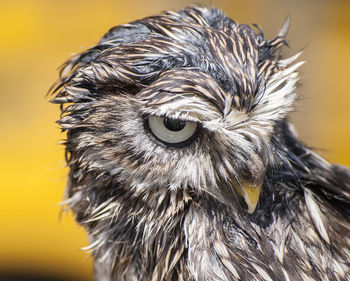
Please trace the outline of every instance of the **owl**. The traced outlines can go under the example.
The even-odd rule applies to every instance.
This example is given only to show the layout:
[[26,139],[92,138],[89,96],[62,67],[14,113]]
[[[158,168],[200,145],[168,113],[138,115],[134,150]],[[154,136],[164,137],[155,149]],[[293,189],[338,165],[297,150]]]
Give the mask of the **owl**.
[[67,61],[62,68],[59,81],[53,87],[53,103],[61,105],[61,116],[58,122],[67,135],[65,146],[67,164],[70,170],[65,203],[68,209],[72,210],[78,223],[86,229],[89,239],[88,250],[93,257],[96,280],[103,281],[215,281],[228,281],[232,280],[259,281],[350,280],[350,171],[343,166],[331,164],[301,142],[288,118],[288,114],[293,108],[298,82],[298,69],[304,62],[296,62],[300,54],[287,58],[281,58],[280,48],[285,45],[289,19],[275,38],[267,40],[259,27],[239,24],[214,8],[190,7],[176,12],[168,12],[114,27],[93,47]]

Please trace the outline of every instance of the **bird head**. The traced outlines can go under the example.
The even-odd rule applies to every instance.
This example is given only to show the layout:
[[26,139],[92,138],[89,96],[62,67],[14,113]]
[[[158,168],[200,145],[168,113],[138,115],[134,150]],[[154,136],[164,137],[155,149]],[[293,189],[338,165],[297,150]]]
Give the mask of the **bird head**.
[[244,205],[249,213],[254,212],[258,202],[267,167],[275,165],[279,159],[271,139],[277,126],[292,109],[298,77],[297,70],[302,63],[293,64],[299,55],[283,60],[276,53],[285,43],[289,20],[285,23],[277,37],[267,41],[260,28],[240,24],[228,18],[214,8],[188,8],[178,12],[169,12],[112,28],[97,45],[69,60],[64,66],[56,88],[54,102],[62,105],[62,116],[58,122],[67,133],[66,151],[68,163],[71,169],[69,196],[80,190],[87,189],[99,192],[95,185],[109,186],[98,196],[105,199],[118,185],[139,198],[151,191],[159,195],[164,190],[188,190],[214,198],[226,204]]

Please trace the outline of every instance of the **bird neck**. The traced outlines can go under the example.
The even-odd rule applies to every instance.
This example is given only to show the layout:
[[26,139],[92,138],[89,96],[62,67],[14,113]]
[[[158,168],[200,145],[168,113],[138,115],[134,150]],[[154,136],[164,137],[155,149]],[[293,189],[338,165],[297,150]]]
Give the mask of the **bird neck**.
[[[106,203],[104,208],[99,207],[95,212],[91,212],[91,217],[84,225],[89,231],[91,244],[90,249],[95,260],[96,271],[100,276],[103,271],[109,276],[119,276],[126,275],[147,278],[141,280],[190,280],[186,276],[190,276],[185,264],[186,251],[184,233],[184,219],[189,208],[194,202],[194,198],[190,191],[184,190],[171,190],[165,189],[152,191],[136,196],[125,191],[114,192],[115,196]],[[182,277],[176,275],[181,271]]]

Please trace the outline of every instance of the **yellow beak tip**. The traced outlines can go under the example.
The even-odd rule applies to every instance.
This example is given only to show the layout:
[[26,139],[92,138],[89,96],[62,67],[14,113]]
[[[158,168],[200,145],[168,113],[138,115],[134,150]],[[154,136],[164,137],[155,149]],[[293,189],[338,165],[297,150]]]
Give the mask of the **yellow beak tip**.
[[242,188],[243,197],[247,205],[248,209],[248,213],[253,214],[257,206],[259,199],[261,191],[261,184],[251,184],[247,183],[249,184],[244,184],[244,186]]

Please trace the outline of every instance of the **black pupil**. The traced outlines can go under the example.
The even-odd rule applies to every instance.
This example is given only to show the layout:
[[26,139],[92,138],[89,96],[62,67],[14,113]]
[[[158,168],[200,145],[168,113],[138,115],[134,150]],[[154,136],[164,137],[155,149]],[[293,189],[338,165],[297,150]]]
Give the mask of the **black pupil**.
[[183,129],[186,125],[186,121],[179,120],[171,118],[169,118],[165,117],[163,123],[166,128],[171,131],[179,131]]

